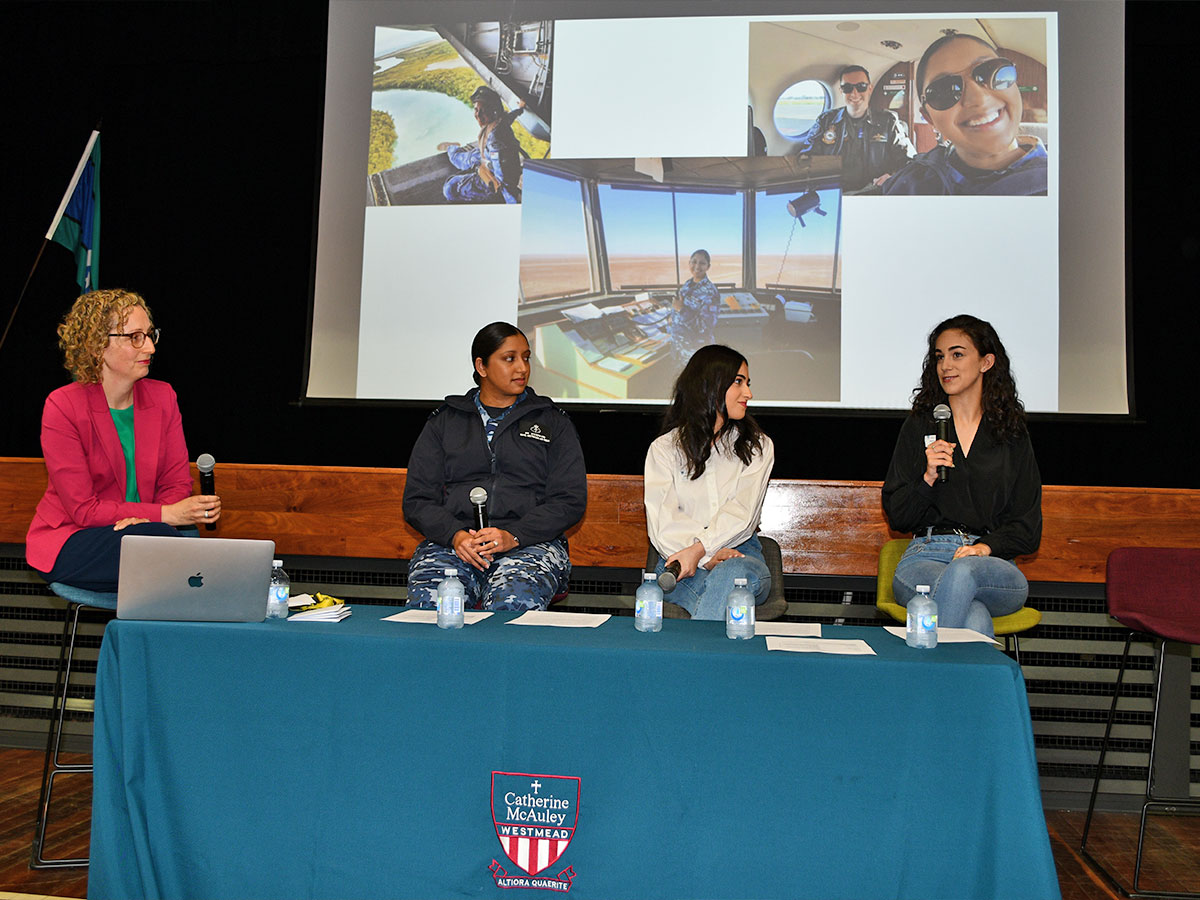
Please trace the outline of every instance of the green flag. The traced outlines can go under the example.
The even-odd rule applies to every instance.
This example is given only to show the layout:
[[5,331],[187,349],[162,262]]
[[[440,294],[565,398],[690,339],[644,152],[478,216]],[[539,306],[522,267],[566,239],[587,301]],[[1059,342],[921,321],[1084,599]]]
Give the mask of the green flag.
[[93,131],[71,181],[45,237],[73,251],[77,264],[76,280],[82,292],[98,289],[98,264],[100,232],[100,136],[98,131]]

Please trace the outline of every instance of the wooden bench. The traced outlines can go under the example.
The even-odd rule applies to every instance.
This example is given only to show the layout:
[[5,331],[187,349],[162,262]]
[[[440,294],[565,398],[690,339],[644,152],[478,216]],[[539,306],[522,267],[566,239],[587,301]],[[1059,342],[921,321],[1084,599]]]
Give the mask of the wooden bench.
[[[225,510],[214,536],[273,539],[281,555],[392,559],[409,557],[421,537],[402,519],[401,507],[406,473],[404,469],[231,464],[218,464],[215,477]],[[1059,486],[1045,486],[1043,498],[1044,534],[1038,553],[1021,561],[1023,572],[1034,582],[1103,583],[1106,555],[1117,546],[1200,546],[1200,490]],[[875,576],[878,548],[892,536],[881,509],[879,481],[780,480],[771,482],[763,512],[762,531],[780,541],[787,574]],[[640,476],[590,475],[588,505],[584,520],[568,533],[575,566],[637,569],[644,566],[648,548]],[[23,543],[26,529],[46,485],[45,467],[41,458],[0,458],[0,543]]]

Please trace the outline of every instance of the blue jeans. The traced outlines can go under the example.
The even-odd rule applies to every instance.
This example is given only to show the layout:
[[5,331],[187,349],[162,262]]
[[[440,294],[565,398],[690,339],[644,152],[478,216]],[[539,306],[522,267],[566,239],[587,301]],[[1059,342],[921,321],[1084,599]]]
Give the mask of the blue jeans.
[[[755,597],[756,605],[764,602],[769,596],[771,585],[770,571],[764,561],[760,542],[756,535],[752,536],[734,549],[743,554],[742,558],[730,558],[719,563],[710,570],[699,568],[693,576],[679,580],[675,589],[665,598],[687,610],[695,620],[724,620],[727,596],[734,586],[734,579],[740,577],[747,578],[747,588]],[[660,557],[654,570],[660,574],[665,569],[665,559]]]
[[963,538],[956,534],[914,537],[897,566],[892,583],[897,603],[906,606],[915,595],[917,585],[930,585],[932,598],[937,604],[939,626],[968,628],[993,637],[992,617],[1010,614],[1022,607],[1028,595],[1028,581],[1012,561],[989,556],[969,556],[953,561],[953,554],[960,547],[975,540],[973,534]]
[[495,558],[490,566],[482,572],[458,558],[453,549],[427,540],[418,545],[409,564],[407,579],[409,607],[435,608],[436,592],[447,568],[454,568],[464,586],[468,608],[482,608],[488,610],[516,610],[545,609],[553,598],[567,589],[571,566],[566,538],[559,538],[545,542],[519,546]]

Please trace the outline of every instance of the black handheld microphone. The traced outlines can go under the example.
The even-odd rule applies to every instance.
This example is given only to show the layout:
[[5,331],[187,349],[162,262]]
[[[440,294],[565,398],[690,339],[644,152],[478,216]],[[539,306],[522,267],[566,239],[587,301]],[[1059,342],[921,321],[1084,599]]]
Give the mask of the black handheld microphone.
[[[952,414],[948,405],[944,404],[938,404],[932,411],[933,416],[936,421],[937,435],[938,440],[948,441],[948,424]],[[938,468],[938,482],[945,483],[947,479],[947,467],[941,464]]]
[[[204,453],[197,458],[196,463],[199,474],[201,493],[207,495],[215,495],[214,476],[215,459],[210,453]],[[215,523],[205,522],[205,530],[215,530]]]
[[488,515],[486,507],[488,496],[486,489],[478,485],[470,491],[469,498],[474,507],[475,520],[476,530],[480,530],[488,527]]
[[676,586],[681,569],[681,565],[677,559],[669,563],[658,577],[657,582],[664,593],[669,593],[673,591]]

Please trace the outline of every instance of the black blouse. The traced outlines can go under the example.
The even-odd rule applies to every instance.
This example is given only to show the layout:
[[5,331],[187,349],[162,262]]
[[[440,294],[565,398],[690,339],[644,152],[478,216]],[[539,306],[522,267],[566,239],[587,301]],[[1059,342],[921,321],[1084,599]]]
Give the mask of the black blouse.
[[[882,492],[884,510],[893,530],[917,534],[930,527],[959,527],[981,537],[979,542],[988,544],[993,555],[1006,559],[1034,552],[1039,546],[1042,528],[1040,475],[1028,434],[1003,444],[997,442],[985,418],[980,424],[967,458],[958,445],[953,452],[954,467],[947,470],[947,481],[930,486],[924,481],[926,436],[937,434],[933,417],[914,413],[905,420],[897,441]],[[949,441],[959,443],[951,421]]]

